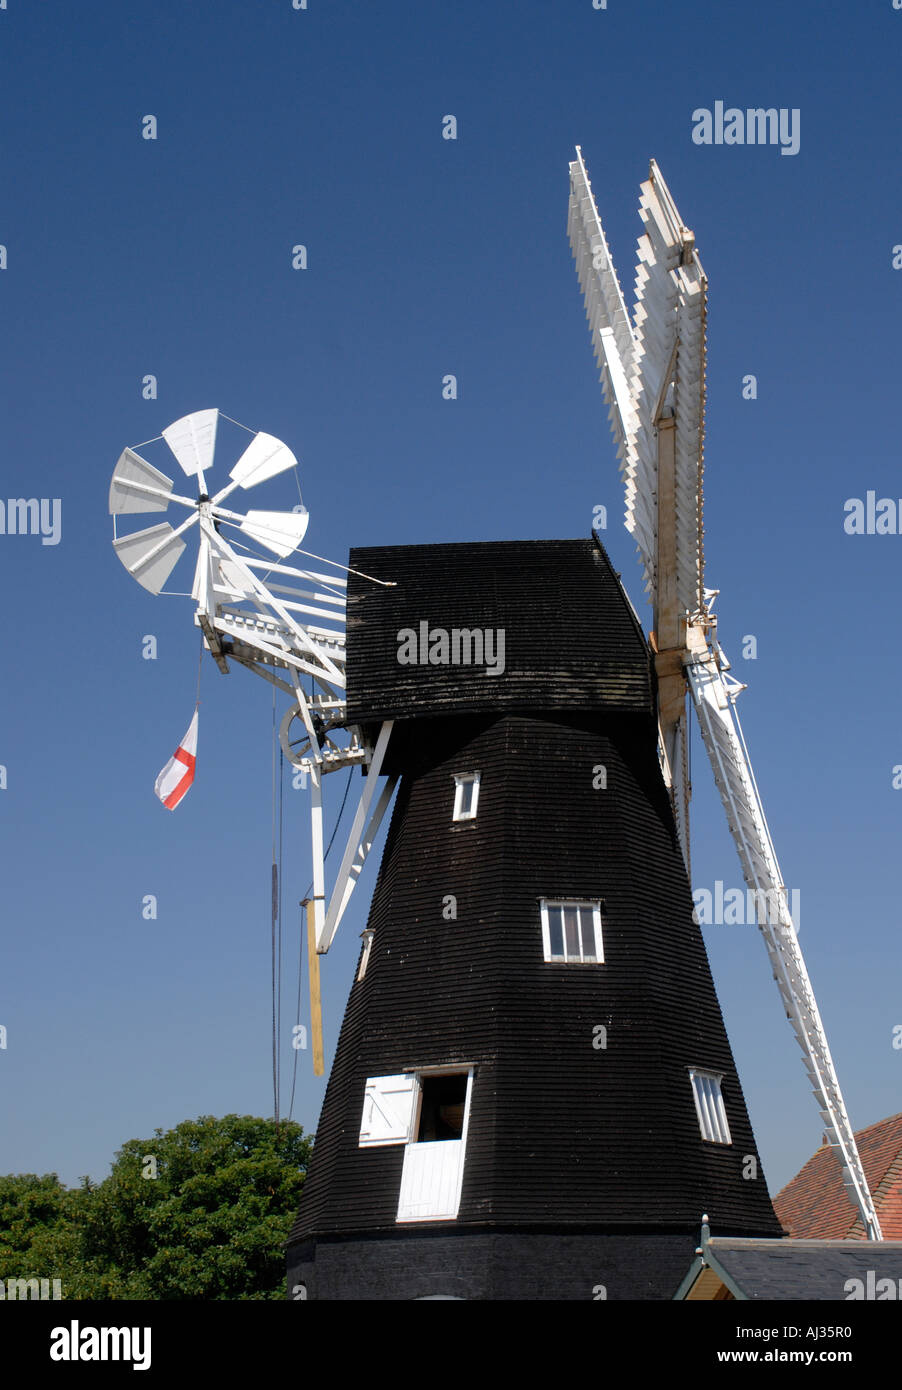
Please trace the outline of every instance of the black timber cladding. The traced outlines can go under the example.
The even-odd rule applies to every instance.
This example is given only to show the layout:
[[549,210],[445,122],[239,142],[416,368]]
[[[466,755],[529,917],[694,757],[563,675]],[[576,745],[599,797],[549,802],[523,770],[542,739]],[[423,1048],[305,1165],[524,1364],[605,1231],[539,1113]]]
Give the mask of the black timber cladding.
[[377,1301],[443,1297],[468,1300],[597,1301],[602,1284],[606,1301],[672,1299],[697,1246],[698,1232],[657,1232],[647,1229],[619,1232],[531,1231],[495,1229],[477,1232],[453,1229],[457,1223],[445,1223],[444,1229],[401,1228],[392,1238],[334,1237],[291,1247],[286,1273],[289,1297],[297,1297],[297,1285],[303,1284],[308,1299]]
[[[366,1078],[413,1068],[465,1062],[476,1063],[458,1228],[696,1230],[702,1211],[724,1232],[777,1236],[782,1232],[773,1212],[714,988],[657,761],[654,720],[646,716],[504,716],[500,719],[429,721],[410,745],[368,923],[376,931],[366,977],[352,986],[293,1241],[354,1232],[397,1234],[396,1216],[404,1145],[360,1149],[358,1139]],[[543,958],[538,899],[560,895],[604,901],[604,964],[548,964]],[[689,1077],[692,1066],[723,1072],[723,1095],[733,1143],[709,1144],[700,1135]],[[471,823],[452,824],[453,772],[476,768],[482,772],[478,817]],[[607,768],[607,789],[595,789],[591,770],[601,763]],[[443,920],[443,899],[457,897],[457,919]],[[592,1047],[597,1024],[608,1028],[606,1049]],[[756,1177],[747,1179],[748,1156],[756,1157]]]
[[[347,621],[348,723],[518,709],[613,709],[651,712],[653,698],[647,645],[605,552],[593,539],[422,545],[352,549],[350,567],[395,585],[386,589],[354,575],[349,575]],[[486,675],[486,665],[399,664],[399,632],[407,630],[420,634],[422,622],[428,631],[504,631],[504,673]]]

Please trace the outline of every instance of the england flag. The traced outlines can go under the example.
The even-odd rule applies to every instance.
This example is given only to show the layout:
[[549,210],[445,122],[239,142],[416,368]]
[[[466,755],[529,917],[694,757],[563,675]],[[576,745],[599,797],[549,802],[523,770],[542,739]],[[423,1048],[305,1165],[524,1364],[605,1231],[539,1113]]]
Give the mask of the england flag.
[[165,807],[173,811],[185,795],[193,782],[195,773],[198,720],[198,711],[196,710],[187,731],[173,756],[159,774],[155,783],[155,793]]

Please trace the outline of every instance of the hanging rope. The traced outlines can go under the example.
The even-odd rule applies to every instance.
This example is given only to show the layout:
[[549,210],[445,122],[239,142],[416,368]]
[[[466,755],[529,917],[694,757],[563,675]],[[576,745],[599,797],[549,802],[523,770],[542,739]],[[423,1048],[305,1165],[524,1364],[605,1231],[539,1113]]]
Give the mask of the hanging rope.
[[273,687],[272,720],[272,801],[271,830],[272,852],[271,895],[271,980],[272,1004],[272,1059],[273,1111],[275,1122],[279,1123],[278,1046],[277,994],[277,927],[279,912],[279,876],[277,860],[276,825],[276,710],[275,687]]
[[196,708],[198,708],[200,703],[201,677],[204,647],[204,638],[202,632],[200,638],[198,668],[197,677],[196,700]]
[[[338,830],[349,792],[354,769],[353,763],[348,769],[349,774],[337,820],[323,857],[325,863],[334,842]],[[313,882],[311,881],[304,896],[304,900],[308,899],[313,889]]]
[[[281,982],[282,978],[282,920],[283,814],[284,766],[284,756],[280,745],[279,762],[279,778],[278,782],[279,800],[278,851],[278,876],[277,880],[278,898],[277,904],[278,916],[277,946],[277,1038],[281,1040],[282,1030]],[[281,1046],[277,1051],[278,1058],[277,1075],[277,1088],[279,1099],[281,1096]]]

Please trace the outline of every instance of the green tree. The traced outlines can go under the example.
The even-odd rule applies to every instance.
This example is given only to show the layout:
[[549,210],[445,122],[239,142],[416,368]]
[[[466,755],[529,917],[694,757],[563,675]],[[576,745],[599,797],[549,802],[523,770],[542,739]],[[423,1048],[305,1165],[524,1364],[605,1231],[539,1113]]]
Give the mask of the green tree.
[[70,1262],[74,1246],[73,1216],[79,1193],[64,1187],[56,1174],[43,1175],[20,1174],[0,1177],[0,1279],[17,1278],[63,1278],[64,1267]]
[[85,1178],[80,1189],[62,1189],[55,1176],[0,1178],[0,1229],[8,1232],[0,1252],[19,1263],[19,1269],[0,1264],[0,1273],[62,1278],[65,1298],[112,1299],[279,1299],[284,1297],[284,1243],[297,1208],[311,1145],[298,1124],[233,1115],[183,1122],[170,1131],[155,1130],[152,1140],[129,1140],[118,1152],[109,1177],[95,1187]]

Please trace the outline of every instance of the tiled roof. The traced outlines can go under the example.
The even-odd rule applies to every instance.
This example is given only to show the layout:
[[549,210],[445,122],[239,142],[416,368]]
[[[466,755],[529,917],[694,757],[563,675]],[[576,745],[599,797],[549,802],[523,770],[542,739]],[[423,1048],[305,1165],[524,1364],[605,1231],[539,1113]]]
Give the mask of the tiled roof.
[[[737,1299],[776,1301],[847,1301],[851,1298],[870,1299],[896,1297],[895,1288],[889,1294],[877,1281],[889,1280],[893,1286],[902,1286],[902,1242],[860,1245],[849,1243],[799,1240],[779,1241],[727,1238],[715,1238],[703,1243],[703,1257],[696,1260],[675,1296],[679,1299],[723,1298],[727,1289]],[[707,1273],[708,1269],[719,1277],[721,1289]]]
[[[823,1144],[801,1170],[773,1200],[778,1217],[792,1239],[867,1239],[862,1223],[842,1183],[840,1166],[832,1149]],[[856,1142],[881,1225],[884,1240],[902,1240],[902,1116],[901,1112],[856,1133]]]

